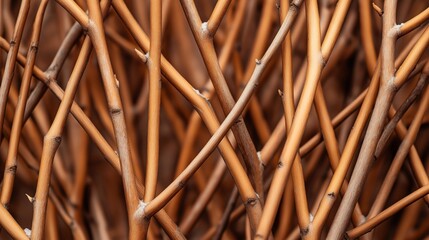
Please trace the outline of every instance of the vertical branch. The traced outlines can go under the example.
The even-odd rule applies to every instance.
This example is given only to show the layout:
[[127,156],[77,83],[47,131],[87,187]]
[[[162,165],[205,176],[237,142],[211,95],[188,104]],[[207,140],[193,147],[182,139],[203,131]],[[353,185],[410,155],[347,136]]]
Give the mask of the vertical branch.
[[369,73],[372,74],[374,73],[376,65],[376,58],[377,60],[374,44],[372,24],[371,3],[373,2],[370,0],[363,0],[359,2],[359,10],[360,18],[359,16],[360,24],[360,29],[362,41],[363,48],[364,50],[367,68]]
[[[293,90],[292,61],[292,52],[291,33],[288,33],[283,44],[282,58],[283,80],[283,99],[286,129],[287,132],[290,132],[295,110],[294,101]],[[294,197],[295,195],[296,212],[298,220],[298,224],[302,232],[305,232],[310,222],[310,217],[308,207],[305,184],[304,179],[301,162],[301,158],[298,152],[295,157],[295,159],[292,165],[292,174]],[[281,16],[282,20],[286,16],[289,6],[284,0],[281,5]],[[287,187],[283,190],[286,191]]]
[[372,218],[381,212],[393,187],[395,181],[398,177],[399,172],[404,162],[406,157],[412,146],[416,138],[421,125],[424,114],[428,106],[429,102],[429,88],[426,88],[425,92],[422,97],[422,100],[413,121],[410,126],[406,135],[397,151],[387,174],[384,180],[377,196],[368,214],[368,218]]
[[50,179],[54,157],[62,139],[62,134],[66,120],[78,88],[78,85],[83,74],[91,52],[91,42],[89,38],[86,38],[71,76],[57,113],[51,126],[44,138],[43,150],[35,197],[34,196],[33,203],[34,209],[32,227],[32,232],[31,239],[43,239],[46,215],[47,201],[50,183]]
[[[161,93],[161,75],[160,68],[162,33],[162,13],[161,0],[155,0],[150,2],[150,47],[147,62],[149,70],[149,96],[148,119],[148,135],[146,179],[145,183],[146,186],[144,198],[144,202],[148,202],[154,198],[156,193],[157,180],[158,176],[159,148],[159,137],[160,115]],[[148,224],[144,226],[148,228]]]
[[138,239],[142,237],[142,229],[139,229],[139,224],[134,217],[134,213],[139,203],[139,198],[136,186],[136,181],[130,155],[130,151],[127,134],[124,115],[122,108],[122,105],[112,68],[106,42],[100,6],[99,2],[95,0],[89,0],[87,1],[89,12],[88,33],[93,43],[102,77],[103,81],[115,134],[119,157],[123,174],[122,177],[127,207],[129,224],[130,224],[130,239]]
[[[235,104],[235,101],[229,89],[218,61],[212,39],[207,29],[207,23],[202,23],[193,0],[182,0],[181,2],[191,28],[205,63],[206,67],[215,89],[223,110],[225,114],[229,113]],[[232,127],[235,138],[236,137],[239,148],[242,154],[247,168],[250,172],[252,182],[257,193],[263,202],[262,169],[256,153],[256,149],[247,129],[243,118],[240,116]]]
[[330,230],[328,234],[328,238],[333,239],[340,239],[347,226],[353,209],[357,201],[363,186],[364,180],[368,172],[378,140],[381,135],[382,127],[386,118],[388,110],[396,90],[391,85],[393,81],[395,72],[395,62],[394,64],[396,35],[392,33],[392,29],[395,25],[397,0],[385,1],[384,7],[383,24],[383,34],[380,57],[381,72],[380,75],[380,87],[374,108],[359,156],[351,178],[350,183],[338,210]]
[[[122,171],[119,158],[116,152],[111,147],[106,140],[80,107],[74,100],[71,107],[71,113],[94,142],[100,151],[105,157],[108,162],[112,165],[118,173],[122,175]],[[174,239],[183,239],[183,236],[176,225],[163,210],[162,210],[155,215],[157,220],[162,226],[168,235],[170,237]],[[33,75],[39,80],[46,84],[56,98],[62,100],[64,93],[63,91],[56,82],[50,80],[36,65],[33,70]],[[144,188],[141,183],[137,182],[137,187],[138,193],[142,196],[144,193]],[[22,65],[24,65],[26,61],[25,57],[18,53],[18,62]],[[0,44],[3,48],[8,49],[8,44],[0,39]]]
[[35,59],[36,58],[40,35],[43,19],[48,0],[43,0],[39,6],[33,26],[33,28],[29,50],[27,56],[27,61],[25,66],[21,85],[19,98],[15,112],[11,134],[9,150],[6,161],[1,197],[1,203],[5,206],[7,206],[11,198],[12,194],[17,166],[17,153],[23,125],[23,117],[29,91]]
[[[226,39],[219,58],[219,64],[223,70],[227,64],[233,49],[234,44],[238,35],[239,31],[243,21],[245,10],[246,1],[240,1],[237,7],[235,14],[235,18],[232,23],[230,32],[227,39]],[[198,113],[195,109],[188,121],[188,128],[185,140],[182,146],[182,150],[178,160],[175,177],[177,177],[180,173],[185,168],[188,163],[190,156],[191,151],[190,147],[194,145],[194,141],[196,136],[196,132],[199,128],[202,119],[198,117]],[[178,194],[169,204],[170,209],[173,213],[177,212],[178,204],[183,194]],[[207,91],[203,91],[202,94],[211,98],[214,94],[214,90],[212,85],[210,81],[207,81],[206,85],[203,88]],[[198,201],[195,206],[199,206]],[[200,208],[201,212],[205,208]],[[233,146],[236,145],[232,143]]]
[[[133,104],[132,93],[131,89],[129,85],[130,83],[129,78],[131,75],[126,70],[124,62],[121,56],[120,49],[116,46],[112,46],[109,48],[111,57],[112,65],[119,84],[119,90],[123,105],[129,140],[130,144],[131,158],[135,173],[137,181],[142,182],[144,181],[142,168],[141,157],[137,143],[138,135],[138,131],[136,131],[135,124],[136,117],[133,108]],[[110,27],[110,21],[105,25]],[[111,18],[108,20],[112,20]]]
[[[302,2],[301,0],[297,0],[293,2],[293,6],[289,11],[286,18],[283,23],[270,46],[267,50],[252,74],[252,76],[242,94],[233,108],[219,128],[213,134],[209,141],[185,170],[182,174],[161,193],[145,207],[141,217],[149,217],[165,205],[168,200],[181,189],[190,176],[196,169],[200,167],[205,158],[213,151],[216,146],[220,142],[234,122],[241,114],[253,93],[256,86],[258,85],[260,77],[268,62],[273,56],[275,52],[279,47],[285,36],[289,30],[297,14],[297,10]],[[232,172],[238,187],[239,192],[250,216],[251,225],[256,223],[256,217],[261,210],[254,192],[251,192],[252,188],[248,183],[247,175],[242,172],[240,163],[234,162],[227,162],[229,169],[237,172]]]
[[[306,8],[308,36],[308,60],[307,77],[302,96],[300,100],[293,120],[281,156],[274,174],[270,189],[268,193],[265,206],[261,220],[258,228],[256,237],[259,239],[266,239],[274,221],[275,215],[278,209],[283,192],[299,147],[299,144],[304,133],[304,129],[309,116],[310,110],[314,97],[315,92],[319,79],[322,67],[321,61],[323,61],[320,49],[321,45],[320,26],[317,1],[312,0],[305,2]],[[298,11],[292,4],[289,11]],[[305,228],[303,232],[309,232]]]
[[[423,238],[429,227],[419,213],[424,206],[422,201],[400,216],[400,223],[389,222],[373,231],[378,225],[418,199],[429,201],[427,168],[429,163],[418,150],[429,139],[422,124],[429,123],[428,53],[429,37],[429,6],[427,1],[384,1],[359,0],[305,0],[306,8],[300,9],[303,0],[219,0],[209,4],[188,0],[125,0],[55,0],[51,7],[48,0],[0,0],[0,144],[4,176],[0,178],[0,235],[18,239],[54,239],[68,235],[76,239],[99,238],[160,239],[210,238],[301,239],[382,238],[388,234],[395,238]],[[27,196],[33,207],[29,215],[26,208],[16,208],[26,203],[25,186],[35,186],[35,197]],[[80,83],[86,68],[88,83]],[[97,210],[84,213],[84,207],[89,205]],[[59,218],[68,229],[56,226]],[[222,195],[232,190],[229,201]],[[387,224],[398,229],[390,234]],[[99,195],[85,196],[96,189]],[[90,53],[93,47],[96,54],[92,60]],[[387,202],[397,202],[385,209]],[[401,107],[396,111],[395,104],[401,102]],[[424,90],[424,96],[415,101]],[[67,122],[73,116],[77,121]],[[32,226],[23,226],[31,220]]]
[[161,48],[161,32],[162,28],[161,25],[161,1],[156,0],[150,2],[150,23],[151,27],[149,56],[147,60],[149,71],[149,94],[148,129],[147,169],[146,170],[146,187],[144,201],[147,202],[154,198],[156,190],[158,170],[159,152],[159,136],[161,89],[161,74],[160,70]]
[[408,76],[417,63],[428,43],[429,35],[429,28],[426,28],[422,35],[397,71],[395,73],[394,60],[394,54],[395,42],[398,36],[398,25],[395,25],[396,5],[396,1],[390,2],[386,0],[384,8],[385,12],[383,16],[383,33],[382,48],[380,56],[381,62],[381,79],[380,90],[377,96],[376,104],[369,123],[367,132],[355,167],[351,178],[349,187],[339,208],[328,236],[334,239],[338,239],[345,230],[350,217],[351,211],[357,201],[363,186],[364,181],[374,157],[376,146],[381,134],[388,110],[391,104],[393,97],[397,91],[405,82]]
[[[10,49],[8,52],[1,83],[0,90],[0,141],[2,140],[3,130],[2,132],[5,115],[5,112],[7,103],[7,99],[15,69],[16,60],[21,41],[22,36],[26,22],[30,5],[31,0],[22,0],[21,4],[12,38],[10,41]],[[5,204],[3,200],[1,204]],[[3,12],[3,5],[2,10]]]
[[[73,151],[78,153],[74,156],[75,160],[74,167],[75,168],[74,179],[75,184],[70,197],[70,202],[75,206],[71,214],[76,221],[77,222],[84,226],[84,215],[85,191],[87,188],[87,183],[89,168],[89,163],[90,158],[89,153],[90,147],[90,140],[88,136],[83,129],[79,127],[77,121],[74,121],[69,128],[74,130],[75,134],[71,136],[74,141],[74,146]],[[80,85],[79,99],[81,100],[80,102],[87,115],[90,115],[92,109],[91,108],[89,98],[89,92],[87,88],[87,81]],[[71,111],[69,110],[69,116]]]
[[[379,87],[380,75],[380,64],[378,63],[371,78],[370,85],[364,101],[356,119],[354,125],[345,145],[338,167],[333,176],[326,191],[325,196],[320,204],[314,219],[314,227],[319,229],[324,225],[330,211],[334,205],[336,197],[344,181],[350,165],[359,143],[360,139],[374,106]],[[394,66],[399,66],[404,57],[405,58],[408,51],[403,51],[398,57]]]
[[[59,73],[68,57],[73,47],[79,39],[82,33],[82,26],[77,23],[75,23],[70,29],[61,44],[54,58],[49,66],[44,73],[50,81],[56,81]],[[36,86],[28,98],[28,101],[26,105],[24,117],[25,121],[28,119],[35,108],[44,95],[44,94],[48,88],[43,82],[37,82]]]

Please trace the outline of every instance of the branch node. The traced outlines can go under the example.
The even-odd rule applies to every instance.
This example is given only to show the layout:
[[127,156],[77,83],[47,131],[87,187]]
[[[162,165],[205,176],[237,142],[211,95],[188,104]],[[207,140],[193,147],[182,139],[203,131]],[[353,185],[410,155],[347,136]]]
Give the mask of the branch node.
[[257,151],[257,153],[256,153],[259,161],[262,163],[263,162],[262,159],[261,151]]
[[246,88],[246,83],[242,82],[239,84],[239,88],[241,91],[244,90],[245,86]]
[[298,12],[299,11],[299,7],[295,2],[291,2],[289,6],[289,11]]
[[259,65],[261,64],[261,60],[259,59],[255,59],[256,64]]
[[54,138],[54,141],[59,144],[61,143],[62,139],[62,137],[60,136],[58,136]]
[[254,206],[257,204],[258,199],[256,198],[248,198],[245,203],[246,207],[247,205]]
[[253,85],[254,88],[257,88],[259,84],[258,80],[257,82],[256,80]]
[[396,37],[400,35],[401,33],[401,27],[405,24],[403,23],[399,24],[397,24],[394,26],[392,28],[389,32],[388,36],[391,37]]
[[348,232],[344,233],[344,238],[345,240],[349,240],[350,238],[348,234],[346,233]]
[[179,181],[178,183],[178,187],[181,189],[183,189],[185,185],[184,181]]
[[197,89],[193,88],[195,89],[193,89],[197,94],[198,95],[206,101],[209,102],[209,99]]
[[57,81],[53,73],[49,71],[47,71],[46,74],[47,81],[46,84],[49,85],[52,83],[56,83]]
[[239,124],[244,120],[241,118],[237,118],[234,122],[235,125]]
[[389,80],[387,84],[388,84],[388,86],[389,90],[390,90],[396,93],[397,92],[398,92],[400,88],[397,84],[396,81],[396,77],[394,76],[392,76]]
[[112,108],[110,111],[111,115],[116,115],[120,114],[122,110],[119,108]]
[[82,34],[85,36],[87,36],[89,32],[89,29],[87,27],[83,27],[82,25]]
[[203,37],[211,37],[211,34],[208,27],[208,22],[203,22],[201,25],[201,32]]
[[322,56],[324,55],[320,54],[320,60],[323,68],[326,67],[327,63],[327,60]]
[[305,236],[309,233],[309,229],[307,226],[306,228],[300,229],[300,233],[301,237]]
[[362,216],[359,222],[359,224],[362,224],[366,222],[367,221],[367,217],[366,216]]
[[29,52],[30,51],[32,51],[37,52],[38,48],[38,42],[32,42],[30,46]]
[[17,165],[15,164],[7,168],[6,172],[7,170],[7,172],[13,174],[11,175],[15,175],[17,170]]
[[138,205],[137,208],[137,209],[134,214],[134,218],[139,219],[146,219],[147,217],[145,213],[145,209],[148,204],[148,203],[143,202],[145,201],[140,200]]
[[266,165],[262,159],[262,156],[261,151],[257,151],[257,155],[260,165],[262,168],[263,169],[267,168],[266,167]]

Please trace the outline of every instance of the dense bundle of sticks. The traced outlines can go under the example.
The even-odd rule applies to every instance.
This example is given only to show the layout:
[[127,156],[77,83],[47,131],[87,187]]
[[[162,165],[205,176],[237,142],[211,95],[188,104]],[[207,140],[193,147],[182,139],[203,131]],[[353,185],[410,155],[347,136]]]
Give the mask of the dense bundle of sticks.
[[1,144],[0,239],[207,239],[355,239],[421,239],[429,234],[429,154],[428,150],[429,90],[427,83],[429,72],[429,1],[367,0],[207,0],[203,1],[183,0],[55,0],[0,0],[0,138]]

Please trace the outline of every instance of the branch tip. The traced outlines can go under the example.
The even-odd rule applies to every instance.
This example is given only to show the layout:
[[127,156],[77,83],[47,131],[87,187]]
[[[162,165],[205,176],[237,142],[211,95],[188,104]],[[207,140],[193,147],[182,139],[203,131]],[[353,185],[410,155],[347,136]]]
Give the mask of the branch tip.
[[25,194],[30,203],[32,203],[33,204],[35,200],[35,198],[30,196],[31,195]]
[[383,16],[384,12],[374,1],[372,4],[373,9],[374,9],[377,13],[380,17]]

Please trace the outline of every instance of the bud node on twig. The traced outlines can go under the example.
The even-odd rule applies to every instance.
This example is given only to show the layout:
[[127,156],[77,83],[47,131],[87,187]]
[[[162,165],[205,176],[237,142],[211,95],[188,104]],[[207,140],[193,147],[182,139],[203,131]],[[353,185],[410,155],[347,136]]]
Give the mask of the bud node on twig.
[[255,198],[248,198],[245,203],[245,205],[255,206],[256,205],[258,200]]
[[197,94],[199,96],[205,100],[205,101],[209,102],[209,99],[197,89],[194,88],[194,90]]
[[300,229],[300,234],[301,236],[305,236],[309,233],[309,229],[307,226],[306,228]]
[[111,115],[114,116],[112,115],[117,115],[121,113],[122,110],[119,108],[112,108],[110,111]]
[[6,172],[10,173],[11,174],[15,175],[17,170],[17,166],[15,163],[14,165],[7,167]]

